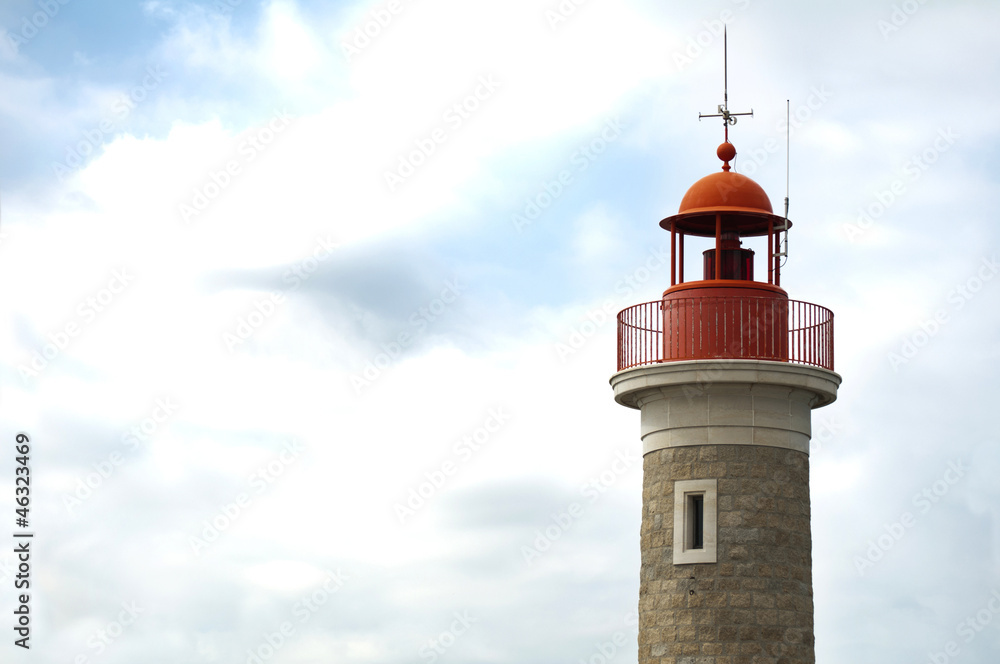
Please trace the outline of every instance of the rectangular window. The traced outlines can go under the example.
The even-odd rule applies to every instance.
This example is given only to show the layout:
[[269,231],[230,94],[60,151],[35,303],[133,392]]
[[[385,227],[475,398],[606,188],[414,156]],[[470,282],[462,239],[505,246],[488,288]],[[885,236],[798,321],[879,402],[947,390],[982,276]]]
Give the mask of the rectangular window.
[[686,549],[704,549],[704,494],[690,494],[686,494],[688,504],[687,507],[687,538]]
[[674,564],[705,563],[717,563],[717,480],[679,480],[674,482],[674,537],[673,558]]

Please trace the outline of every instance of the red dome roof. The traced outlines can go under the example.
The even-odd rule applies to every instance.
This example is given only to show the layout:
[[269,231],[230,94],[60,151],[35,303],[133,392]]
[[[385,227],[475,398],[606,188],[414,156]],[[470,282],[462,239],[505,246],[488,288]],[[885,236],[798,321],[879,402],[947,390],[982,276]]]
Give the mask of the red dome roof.
[[717,148],[717,154],[724,163],[722,170],[702,178],[689,188],[682,200],[677,213],[661,221],[660,226],[669,231],[672,227],[683,233],[698,236],[715,237],[717,219],[721,219],[724,232],[737,232],[743,237],[767,235],[775,224],[782,224],[786,222],[784,218],[774,214],[770,200],[762,188],[748,177],[731,171],[729,161],[736,157],[736,151],[732,144],[725,142]]
[[703,209],[734,208],[771,213],[773,209],[767,195],[758,184],[746,176],[729,171],[720,171],[702,178],[689,188],[682,200],[678,212],[683,213]]

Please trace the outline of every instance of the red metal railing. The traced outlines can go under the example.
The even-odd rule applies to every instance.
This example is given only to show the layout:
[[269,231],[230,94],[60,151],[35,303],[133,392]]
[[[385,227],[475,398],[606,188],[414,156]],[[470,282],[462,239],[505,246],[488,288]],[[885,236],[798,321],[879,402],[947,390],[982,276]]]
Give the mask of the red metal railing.
[[807,302],[755,296],[717,296],[680,298],[642,303],[622,310],[618,315],[618,370],[654,363],[701,359],[753,359],[781,361],[811,365],[833,370],[833,313],[827,308]]

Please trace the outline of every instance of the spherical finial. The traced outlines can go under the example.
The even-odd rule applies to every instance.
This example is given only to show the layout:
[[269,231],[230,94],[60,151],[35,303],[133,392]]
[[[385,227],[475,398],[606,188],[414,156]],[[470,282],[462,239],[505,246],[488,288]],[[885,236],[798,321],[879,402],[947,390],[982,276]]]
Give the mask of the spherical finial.
[[729,162],[734,159],[737,153],[735,147],[727,141],[719,145],[717,152],[717,156],[724,162],[723,169],[725,172],[730,170]]

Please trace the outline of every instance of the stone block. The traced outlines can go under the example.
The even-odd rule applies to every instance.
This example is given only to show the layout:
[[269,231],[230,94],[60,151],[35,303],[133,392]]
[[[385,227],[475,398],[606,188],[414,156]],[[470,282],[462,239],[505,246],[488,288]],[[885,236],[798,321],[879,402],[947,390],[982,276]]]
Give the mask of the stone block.
[[729,594],[729,606],[735,608],[747,608],[751,607],[752,601],[752,597],[750,593],[746,592],[734,592]]
[[720,528],[734,526],[740,526],[743,521],[743,512],[737,511],[719,512],[717,524]]
[[718,458],[718,446],[712,445],[707,445],[699,448],[698,457],[699,461],[708,462],[715,462]]
[[695,626],[683,626],[677,630],[677,641],[697,641],[697,632]]

